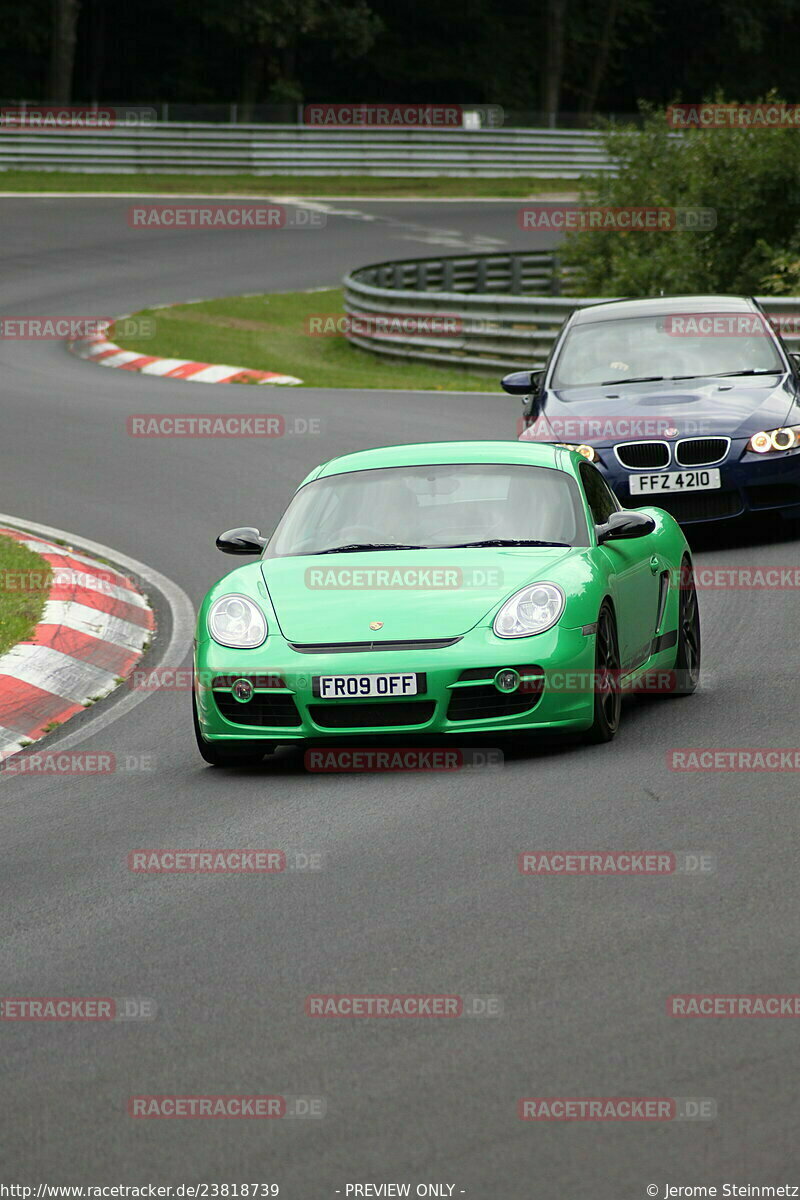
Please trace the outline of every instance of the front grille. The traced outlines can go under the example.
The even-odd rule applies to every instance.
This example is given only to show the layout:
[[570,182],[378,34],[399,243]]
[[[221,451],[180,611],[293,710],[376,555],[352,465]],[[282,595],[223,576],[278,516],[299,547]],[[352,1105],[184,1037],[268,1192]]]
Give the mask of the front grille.
[[301,718],[291,695],[262,693],[256,692],[249,702],[242,703],[236,700],[230,692],[213,692],[214,700],[221,715],[227,720],[240,725],[268,727],[295,727],[301,725]]
[[433,717],[435,709],[435,701],[390,702],[319,705],[309,705],[309,714],[317,726],[330,729],[413,726],[425,724]]
[[372,641],[345,643],[313,644],[288,643],[292,649],[298,653],[313,654],[406,650],[429,650],[449,647],[461,641],[461,635],[457,637],[425,640],[397,641]]
[[669,461],[670,453],[668,444],[661,442],[633,442],[619,444],[613,448],[619,461],[623,466],[633,469],[655,469],[665,467]]
[[[658,493],[657,506],[671,514],[678,521],[695,521],[710,520],[738,515],[744,508],[739,492],[734,491],[712,490],[714,491],[677,494]],[[644,507],[652,503],[652,498],[642,503],[642,497],[632,495],[629,507]]]
[[771,483],[767,484],[752,485],[747,488],[748,503],[754,508],[763,507],[775,507],[788,506],[800,504],[800,488],[796,485],[785,483]]
[[682,466],[712,465],[722,461],[727,454],[730,444],[730,439],[726,437],[699,437],[677,441],[675,448],[675,458],[677,463]]
[[520,689],[512,693],[501,693],[492,685],[453,689],[447,713],[448,720],[455,721],[478,720],[517,715],[533,709],[541,698],[541,690],[532,691]]

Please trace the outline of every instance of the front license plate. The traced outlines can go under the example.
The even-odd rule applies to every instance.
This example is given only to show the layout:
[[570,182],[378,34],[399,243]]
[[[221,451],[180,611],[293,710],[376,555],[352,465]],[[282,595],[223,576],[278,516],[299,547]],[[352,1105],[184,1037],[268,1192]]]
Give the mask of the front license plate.
[[721,488],[720,469],[697,469],[666,473],[633,475],[629,477],[630,492],[634,495],[656,495],[666,492],[680,492],[700,490],[717,489]]
[[391,674],[343,675],[312,677],[313,693],[323,699],[342,699],[368,697],[395,697],[412,696],[418,694],[418,677],[416,673],[395,673]]

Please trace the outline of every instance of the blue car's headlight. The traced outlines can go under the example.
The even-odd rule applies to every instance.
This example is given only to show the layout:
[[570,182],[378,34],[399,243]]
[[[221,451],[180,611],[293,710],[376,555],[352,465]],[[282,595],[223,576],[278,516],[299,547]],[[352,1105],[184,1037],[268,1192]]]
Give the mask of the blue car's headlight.
[[746,449],[761,454],[765,453],[786,451],[796,449],[800,444],[800,426],[792,426],[766,431],[762,431],[753,435],[748,442]]
[[565,597],[560,587],[551,583],[538,583],[522,589],[505,602],[495,617],[493,628],[497,636],[507,638],[528,636],[546,631],[556,623],[562,614],[565,604]]
[[264,615],[255,603],[243,594],[230,594],[215,601],[208,613],[208,628],[212,638],[220,645],[233,648],[255,648],[263,643],[267,635],[267,624]]

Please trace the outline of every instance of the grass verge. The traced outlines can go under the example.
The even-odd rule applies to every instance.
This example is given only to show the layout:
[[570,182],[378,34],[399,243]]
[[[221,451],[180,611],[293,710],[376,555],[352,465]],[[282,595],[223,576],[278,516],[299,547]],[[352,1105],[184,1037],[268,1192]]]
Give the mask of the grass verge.
[[528,178],[460,178],[442,177],[419,179],[405,177],[339,176],[316,177],[280,175],[258,177],[246,174],[221,176],[215,175],[80,173],[57,171],[9,171],[0,171],[0,191],[40,192],[175,193],[206,195],[245,194],[257,196],[287,195],[312,197],[341,196],[371,198],[522,198],[554,192],[577,193],[578,182],[574,180]]
[[327,289],[310,292],[292,292],[220,299],[148,310],[134,314],[135,318],[151,318],[155,335],[146,339],[118,335],[112,327],[109,338],[124,348],[148,354],[278,372],[299,377],[306,386],[320,387],[499,392],[499,371],[485,373],[382,358],[352,346],[343,336],[314,336],[306,331],[309,317],[343,314],[342,289]]
[[48,563],[42,557],[8,536],[0,535],[0,654],[4,653],[18,642],[30,635],[34,627],[40,620],[49,591],[52,572]]

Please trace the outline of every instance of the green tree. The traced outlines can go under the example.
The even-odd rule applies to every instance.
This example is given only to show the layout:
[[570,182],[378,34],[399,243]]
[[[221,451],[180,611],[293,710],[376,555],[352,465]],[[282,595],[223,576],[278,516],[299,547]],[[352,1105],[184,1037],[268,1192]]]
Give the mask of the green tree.
[[298,80],[298,53],[305,40],[323,35],[335,57],[344,60],[364,55],[371,46],[380,28],[380,23],[365,0],[240,0],[233,4],[226,0],[207,0],[201,14],[207,25],[224,29],[241,46],[242,62],[240,99],[245,120],[260,98],[276,103],[299,101],[304,97]]
[[587,177],[581,183],[581,203],[615,207],[655,206],[714,209],[716,226],[704,231],[621,232],[596,230],[570,233],[560,254],[562,264],[572,269],[571,287],[584,295],[642,296],[687,293],[759,293],[778,253],[793,245],[800,229],[800,140],[795,129],[688,129],[677,136],[669,126],[664,110],[647,110],[643,131],[617,127],[605,129],[605,147],[618,169],[616,176]]

